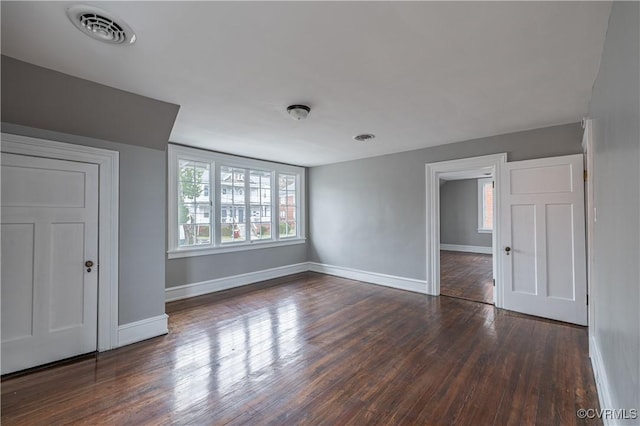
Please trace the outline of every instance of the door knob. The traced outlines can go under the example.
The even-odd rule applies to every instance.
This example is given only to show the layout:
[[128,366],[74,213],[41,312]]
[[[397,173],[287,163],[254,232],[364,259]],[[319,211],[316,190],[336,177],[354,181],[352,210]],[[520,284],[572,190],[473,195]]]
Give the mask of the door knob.
[[507,246],[506,248],[505,246],[505,251],[507,255],[510,255],[511,248]]
[[87,267],[87,272],[91,272],[92,269],[91,269],[94,264],[92,261],[89,260],[85,262],[85,267]]

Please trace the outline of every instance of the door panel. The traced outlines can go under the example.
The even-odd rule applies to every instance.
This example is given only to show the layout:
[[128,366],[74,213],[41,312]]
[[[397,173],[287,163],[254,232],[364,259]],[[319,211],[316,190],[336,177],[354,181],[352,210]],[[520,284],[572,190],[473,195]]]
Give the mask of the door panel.
[[2,224],[1,228],[2,252],[2,339],[3,343],[22,338],[31,337],[33,327],[32,316],[34,277],[33,273],[34,265],[33,259],[34,245],[34,224],[14,223],[16,224]]
[[71,223],[61,224],[51,224],[51,247],[65,247],[65,251],[55,249],[51,254],[51,262],[50,285],[51,302],[49,307],[50,327],[51,331],[82,325],[84,314],[83,310],[84,288],[84,270],[77,267],[77,259],[83,259],[85,235],[83,223]]
[[84,266],[86,259],[97,263],[98,243],[98,165],[2,153],[2,160],[2,319],[2,370],[3,374],[94,351],[97,346],[97,264],[89,273]]
[[12,183],[3,187],[2,200],[3,206],[10,207],[84,207],[85,201],[85,173],[65,170],[64,171],[41,168],[26,167],[18,164],[3,164],[2,179]]
[[529,294],[536,294],[537,285],[536,283],[537,277],[535,263],[535,259],[532,253],[535,253],[535,216],[536,213],[534,205],[514,205],[511,210],[512,212],[512,237],[514,249],[512,250],[513,274],[521,278],[516,280],[512,280],[512,288],[513,292]]
[[512,169],[510,177],[511,187],[511,194],[515,195],[522,194],[541,194],[553,192],[570,192],[572,187],[571,168],[565,164],[560,165],[541,167],[524,167],[521,169]]
[[[586,326],[586,271],[582,172],[583,168],[582,155],[567,156],[507,163],[502,179],[503,227],[504,231],[502,240],[504,308],[511,310]],[[508,246],[510,251],[504,250]]]
[[[573,271],[575,267],[573,259],[573,252],[572,242],[573,236],[568,234],[573,228],[573,209],[571,204],[552,204],[546,206],[546,232],[547,254],[547,296],[557,298],[568,300],[575,300],[575,294],[574,289],[576,285]],[[566,238],[554,238],[554,236],[561,235],[567,233]]]

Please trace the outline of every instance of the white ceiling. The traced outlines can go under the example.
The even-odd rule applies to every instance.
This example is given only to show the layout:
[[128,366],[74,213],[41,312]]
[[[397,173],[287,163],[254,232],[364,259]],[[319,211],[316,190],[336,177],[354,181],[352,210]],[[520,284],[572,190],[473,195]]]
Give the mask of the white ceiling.
[[[138,94],[182,105],[170,141],[236,154],[309,166],[386,154],[522,130],[579,121],[586,113],[601,54],[611,3],[583,2],[212,2],[88,2],[122,17],[137,33],[137,43],[126,47],[102,44],[81,33],[69,21],[64,10],[73,2],[2,2],[2,53],[20,60]],[[313,109],[307,121],[295,122],[287,116],[285,109],[291,103],[306,103]],[[378,135],[372,142],[355,142],[352,136],[366,132]]]

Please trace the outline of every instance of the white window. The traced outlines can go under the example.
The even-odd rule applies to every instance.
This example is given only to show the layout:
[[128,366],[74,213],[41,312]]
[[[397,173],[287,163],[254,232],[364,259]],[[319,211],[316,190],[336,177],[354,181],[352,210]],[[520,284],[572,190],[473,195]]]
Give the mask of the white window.
[[485,179],[478,179],[478,232],[485,233],[491,233],[493,230],[493,212],[494,204],[493,202],[494,186],[492,178],[487,178]]
[[279,216],[280,220],[279,229],[279,234],[280,238],[292,238],[297,236],[297,199],[296,194],[298,193],[297,180],[296,175],[288,174],[280,174],[278,181],[279,203]]
[[178,195],[177,210],[177,219],[178,233],[177,246],[184,247],[207,245],[211,244],[211,223],[210,219],[211,199],[205,190],[211,178],[210,173],[211,169],[209,163],[187,158],[178,159],[176,182]]
[[192,256],[300,243],[304,242],[304,187],[305,168],[238,157],[169,144],[168,199],[169,235],[169,258]]

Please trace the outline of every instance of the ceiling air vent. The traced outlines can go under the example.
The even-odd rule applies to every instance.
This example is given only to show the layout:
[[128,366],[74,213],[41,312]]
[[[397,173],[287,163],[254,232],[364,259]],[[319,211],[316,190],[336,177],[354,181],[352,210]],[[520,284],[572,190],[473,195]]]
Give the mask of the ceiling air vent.
[[357,141],[368,141],[376,137],[372,134],[360,134],[353,137],[353,139]]
[[72,23],[80,30],[89,36],[100,41],[113,44],[131,44],[135,42],[136,36],[132,29],[125,22],[106,11],[95,7],[83,5],[76,5],[67,8],[67,14]]

